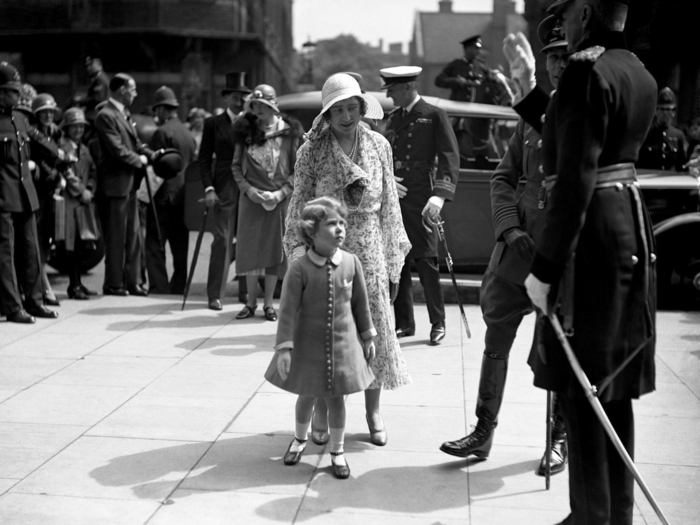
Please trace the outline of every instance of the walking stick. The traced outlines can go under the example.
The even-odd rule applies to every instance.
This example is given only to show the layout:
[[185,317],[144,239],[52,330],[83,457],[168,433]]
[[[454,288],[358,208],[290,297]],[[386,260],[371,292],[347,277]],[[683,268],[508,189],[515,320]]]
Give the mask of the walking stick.
[[572,349],[561,325],[558,319],[554,313],[550,312],[548,316],[557,336],[563,347],[573,371],[584,390],[587,398],[600,421],[608,436],[621,456],[624,462],[631,472],[661,521],[665,525],[669,525],[668,521],[661,510],[619,438],[611,424],[597,396],[597,391],[596,387],[592,386],[576,357]]
[[462,319],[468,338],[471,338],[471,333],[460,296],[459,295],[459,290],[454,272],[452,259],[448,249],[443,226],[444,223],[439,216],[437,221],[427,220],[432,224],[436,226],[440,240],[443,244],[446,255],[445,259],[450,273],[453,285],[455,289],[457,299]]
[[150,204],[153,214],[157,232],[159,247],[162,254],[164,251],[164,246],[162,240],[161,231],[158,217],[150,183],[149,174],[146,168],[145,178],[148,195]]
[[547,407],[546,414],[547,412],[546,429],[546,444],[545,477],[546,490],[550,490],[551,466],[551,462],[552,442],[551,438],[552,424],[552,393],[549,389],[547,392]]
[[205,206],[204,214],[196,242],[192,261],[191,262],[190,269],[184,292],[181,311],[184,311],[185,306],[193,277],[202,241],[206,226],[206,224],[209,208]]

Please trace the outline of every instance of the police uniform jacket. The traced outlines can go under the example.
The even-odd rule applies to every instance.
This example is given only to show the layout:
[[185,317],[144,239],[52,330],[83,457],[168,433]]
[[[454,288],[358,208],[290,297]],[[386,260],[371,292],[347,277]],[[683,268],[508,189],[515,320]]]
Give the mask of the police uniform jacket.
[[194,158],[194,152],[196,147],[194,138],[178,117],[172,117],[156,129],[149,144],[150,148],[156,151],[162,148],[166,149],[171,148],[177,149],[182,157],[183,163],[183,169],[174,177],[164,181],[156,193],[154,199],[156,203],[163,201],[174,203],[176,200],[181,202],[184,198],[185,171],[187,167]]
[[[477,59],[469,61],[463,57],[454,60],[448,64],[445,68],[435,79],[435,85],[438,87],[451,89],[450,99],[452,100],[472,102],[475,94],[473,88],[483,83],[490,77],[491,73],[489,69],[481,60]],[[462,77],[474,84],[473,86],[468,86],[460,85],[457,77]]]
[[39,208],[39,202],[28,163],[31,149],[35,148],[43,151],[48,155],[54,158],[58,157],[58,148],[56,144],[48,142],[44,136],[34,128],[28,125],[25,117],[20,111],[0,111],[0,211],[18,213],[22,212],[35,211]]
[[222,193],[227,185],[233,183],[231,167],[235,149],[235,141],[231,118],[225,110],[222,114],[205,119],[198,159],[201,177],[204,188],[213,187],[218,194]]
[[395,176],[403,178],[401,184],[407,187],[407,195],[400,200],[401,209],[405,228],[412,246],[407,258],[437,257],[437,235],[433,232],[427,232],[423,226],[421,212],[432,195],[443,197],[447,201],[453,201],[459,174],[459,151],[455,135],[445,111],[426,102],[421,98],[414,106],[409,114],[404,117],[400,108],[390,114],[386,135],[392,146]]
[[[636,56],[626,50],[623,33],[606,31],[588,38],[572,56],[552,99],[541,89],[533,90],[515,109],[533,126],[542,128],[544,174],[558,176],[541,217],[545,220],[542,232],[536,239],[536,252],[531,272],[542,281],[568,289],[560,304],[573,306],[572,347],[592,384],[597,384],[617,370],[628,357],[632,359],[599,395],[601,402],[637,397],[654,389],[655,299],[654,246],[647,213],[634,186],[616,185],[596,189],[599,169],[621,163],[634,163],[651,124],[656,106],[657,87],[655,81]],[[563,352],[547,323],[544,330],[545,364],[539,352],[533,352],[530,357],[538,386],[582,397],[583,392],[573,375]],[[568,279],[561,280],[567,266],[571,273]]]
[[670,124],[666,129],[654,124],[649,132],[640,152],[637,167],[646,169],[683,171],[686,160],[686,141],[684,133]]
[[126,197],[135,192],[142,175],[138,170],[143,167],[138,152],[142,145],[139,139],[133,122],[127,119],[117,107],[108,100],[102,104],[98,106],[98,113],[95,119],[95,126],[100,146],[96,163],[97,167],[97,194],[109,197]]
[[[540,169],[540,153],[542,146],[541,137],[533,127],[520,119],[510,140],[506,153],[491,178],[490,187],[496,243],[489,265],[489,270],[499,276],[522,286],[530,268],[530,262],[523,259],[508,246],[504,239],[504,232],[512,228],[520,228],[534,238],[535,227],[538,210],[538,201],[544,176]],[[519,186],[521,179],[525,180],[524,190]]]
[[356,255],[339,250],[328,260],[309,249],[305,256],[293,261],[284,280],[280,306],[280,314],[275,348],[292,348],[292,362],[287,380],[282,380],[277,370],[277,355],[273,357],[265,376],[268,381],[282,389],[298,394],[319,397],[344,395],[365,390],[374,381],[374,376],[365,358],[361,340],[369,339],[377,334],[372,322],[366,286],[361,263]]

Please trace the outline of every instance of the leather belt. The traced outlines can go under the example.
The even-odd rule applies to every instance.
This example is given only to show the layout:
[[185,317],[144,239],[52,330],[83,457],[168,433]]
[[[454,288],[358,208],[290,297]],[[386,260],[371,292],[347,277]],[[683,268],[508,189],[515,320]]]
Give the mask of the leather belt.
[[[619,191],[633,184],[637,185],[636,175],[636,171],[633,163],[622,163],[598,168],[595,190],[614,187]],[[544,209],[547,197],[547,193],[553,186],[559,176],[555,175],[548,176],[542,181],[539,193],[538,206],[539,209]]]
[[394,171],[406,169],[405,170],[416,168],[424,168],[428,170],[432,168],[433,163],[425,161],[394,161]]

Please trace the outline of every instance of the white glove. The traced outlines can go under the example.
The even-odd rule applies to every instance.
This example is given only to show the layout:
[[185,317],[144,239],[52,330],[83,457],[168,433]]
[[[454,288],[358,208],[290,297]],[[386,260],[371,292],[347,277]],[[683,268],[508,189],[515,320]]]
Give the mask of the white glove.
[[525,285],[527,293],[534,306],[540,310],[546,315],[548,314],[548,296],[551,288],[551,284],[544,283],[532,274],[530,272],[525,281]]
[[509,63],[511,73],[511,77],[520,87],[520,91],[516,96],[516,102],[525,96],[536,86],[535,71],[536,67],[535,58],[528,40],[522,32],[519,32],[515,35],[509,33],[504,40],[503,52]]

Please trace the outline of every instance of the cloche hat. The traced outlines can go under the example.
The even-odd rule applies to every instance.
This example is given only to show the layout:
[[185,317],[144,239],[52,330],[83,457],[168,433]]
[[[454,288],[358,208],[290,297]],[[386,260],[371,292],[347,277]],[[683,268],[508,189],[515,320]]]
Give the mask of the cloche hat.
[[32,101],[31,107],[32,111],[35,115],[40,111],[49,109],[52,110],[57,110],[57,105],[54,98],[51,94],[45,93],[41,93],[36,96]]
[[66,110],[60,123],[60,127],[64,128],[70,125],[79,124],[87,125],[88,123],[85,117],[84,111],[77,107],[72,107]]
[[250,95],[246,99],[244,107],[244,111],[250,111],[252,102],[260,102],[272,108],[275,112],[279,113],[279,109],[277,103],[276,91],[271,85],[262,84],[255,87]]
[[312,127],[312,132],[322,122],[323,114],[336,103],[354,97],[358,97],[364,100],[366,104],[366,110],[364,117],[371,119],[382,119],[385,114],[378,100],[371,95],[362,92],[358,82],[350,75],[343,73],[338,73],[329,77],[325,82],[322,88],[322,108],[321,112],[314,120]]

